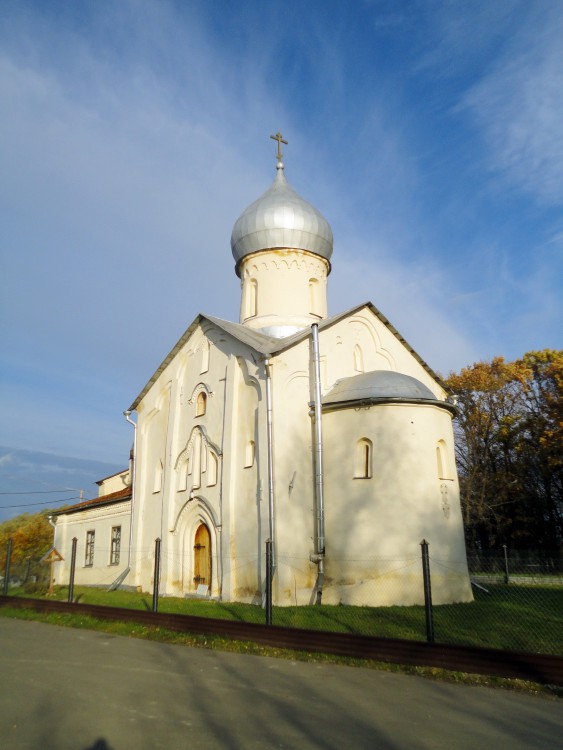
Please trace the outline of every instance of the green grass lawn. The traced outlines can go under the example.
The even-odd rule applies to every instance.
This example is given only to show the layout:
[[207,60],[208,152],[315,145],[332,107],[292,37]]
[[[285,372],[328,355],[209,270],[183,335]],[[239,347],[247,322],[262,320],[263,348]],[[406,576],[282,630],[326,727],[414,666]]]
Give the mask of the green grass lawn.
[[[475,601],[471,603],[435,606],[433,610],[435,642],[454,643],[484,647],[555,654],[563,654],[563,587],[537,586],[490,585],[487,592],[475,590]],[[424,607],[378,607],[324,606],[273,607],[273,624],[281,626],[418,640],[426,640]],[[265,612],[260,606],[196,599],[160,597],[158,611],[264,624]],[[150,595],[117,590],[113,592],[87,587],[75,587],[75,597],[82,603],[150,610],[153,602]],[[65,587],[58,587],[53,598],[66,601],[69,590]],[[21,590],[11,590],[11,594],[25,595]]]

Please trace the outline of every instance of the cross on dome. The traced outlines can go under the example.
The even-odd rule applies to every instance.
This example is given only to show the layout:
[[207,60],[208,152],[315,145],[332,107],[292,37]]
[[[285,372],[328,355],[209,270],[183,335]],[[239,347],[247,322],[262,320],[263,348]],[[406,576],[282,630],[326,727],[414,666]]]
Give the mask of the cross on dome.
[[278,142],[277,160],[280,164],[282,160],[282,156],[281,145],[282,143],[288,146],[288,141],[284,140],[282,134],[278,131],[275,135],[271,135],[270,138]]

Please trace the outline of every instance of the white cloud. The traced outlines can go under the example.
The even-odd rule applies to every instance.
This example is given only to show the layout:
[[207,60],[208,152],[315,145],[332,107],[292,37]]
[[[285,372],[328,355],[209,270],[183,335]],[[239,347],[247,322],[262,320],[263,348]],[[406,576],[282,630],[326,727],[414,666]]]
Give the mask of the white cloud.
[[483,129],[489,150],[491,167],[505,174],[508,180],[540,201],[549,204],[561,204],[563,200],[563,64],[563,12],[559,3],[539,3],[536,14],[523,13],[521,26],[505,46],[504,50],[492,67],[464,96],[461,107],[470,111]]
[[[423,172],[430,160],[415,160],[421,146],[433,153],[443,150],[440,138],[412,147],[410,139],[418,121],[396,81],[409,78],[398,62],[398,79],[373,64],[359,90],[354,89],[350,61],[357,54],[344,30],[332,37],[324,35],[323,19],[308,17],[296,37],[290,20],[272,36],[245,25],[249,43],[242,53],[210,29],[209,20],[184,4],[126,2],[95,7],[89,26],[42,20],[32,11],[0,29],[0,94],[3,110],[1,201],[3,241],[9,263],[2,280],[10,327],[3,330],[2,356],[15,374],[4,389],[11,436],[4,444],[119,461],[126,457],[132,436],[121,415],[198,311],[236,320],[239,290],[229,246],[230,230],[238,214],[266,188],[273,177],[273,147],[267,136],[278,129],[291,133],[287,173],[293,186],[327,215],[337,236],[329,303],[334,312],[371,299],[432,366],[445,372],[479,357],[484,348],[499,354],[499,332],[492,331],[496,296],[504,299],[508,290],[540,300],[544,275],[534,270],[535,283],[522,291],[482,256],[471,281],[455,276],[448,261],[449,238],[430,248],[443,215],[471,198],[459,193],[452,209],[441,205],[420,220],[429,205],[420,200],[437,177]],[[535,114],[531,103],[522,114],[515,106],[530,69],[515,55],[516,73],[507,75],[511,61],[504,57],[468,95],[464,106],[478,116],[495,149],[495,166],[536,191],[539,170],[549,175],[549,194],[556,193],[557,167],[544,156],[557,152],[552,113]],[[546,124],[542,132],[519,135],[505,155],[505,131],[513,120],[534,128],[533,115]],[[458,49],[469,37],[461,24],[453,30],[448,49]],[[515,331],[533,302],[501,325]],[[294,65],[288,73],[279,63],[290,42]],[[551,73],[558,57],[554,39],[547,58]],[[499,88],[507,79],[512,86],[503,99]],[[547,298],[536,309],[553,314]],[[489,15],[478,24],[494,29]],[[283,22],[284,10],[267,18]],[[443,164],[452,154],[444,149]]]

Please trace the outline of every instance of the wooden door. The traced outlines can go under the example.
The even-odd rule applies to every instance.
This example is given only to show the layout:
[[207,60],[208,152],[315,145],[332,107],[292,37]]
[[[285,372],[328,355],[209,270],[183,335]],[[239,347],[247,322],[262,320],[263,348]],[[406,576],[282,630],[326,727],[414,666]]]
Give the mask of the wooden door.
[[195,535],[194,552],[194,583],[196,587],[201,584],[206,584],[209,588],[211,585],[211,576],[212,572],[211,565],[211,542],[209,529],[205,524],[201,524],[198,528]]

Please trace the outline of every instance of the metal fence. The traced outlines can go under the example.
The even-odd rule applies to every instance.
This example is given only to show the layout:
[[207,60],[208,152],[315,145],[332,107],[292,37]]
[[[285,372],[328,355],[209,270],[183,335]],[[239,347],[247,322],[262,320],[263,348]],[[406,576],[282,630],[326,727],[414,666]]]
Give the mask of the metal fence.
[[[77,586],[78,595],[73,598],[72,586],[57,587],[55,597],[86,603],[95,602],[135,608],[151,608],[155,611],[205,615],[255,623],[269,623],[277,626],[469,646],[554,655],[563,654],[563,571],[560,557],[554,554],[512,553],[505,549],[469,556],[467,560],[471,584],[468,602],[439,604],[432,600],[432,583],[450,573],[457,576],[465,561],[446,560],[435,557],[429,544],[426,577],[423,570],[423,545],[419,557],[367,560],[366,569],[381,571],[376,575],[367,575],[361,583],[365,596],[374,600],[384,598],[385,590],[396,585],[397,573],[412,575],[413,585],[418,586],[418,604],[377,606],[355,606],[348,604],[298,604],[294,606],[274,606],[268,611],[266,597],[257,596],[253,605],[199,598],[174,599],[160,596],[157,587],[141,600],[142,594],[118,592],[97,592],[96,596]],[[6,549],[0,551],[0,592],[10,595],[41,596],[46,594],[50,577],[50,564],[31,558],[10,563],[8,572]],[[290,569],[296,571],[307,566],[308,560],[288,560],[280,557],[274,577]],[[261,560],[244,558],[239,565],[267,570],[265,553]],[[340,564],[344,570],[348,561],[332,561]]]

